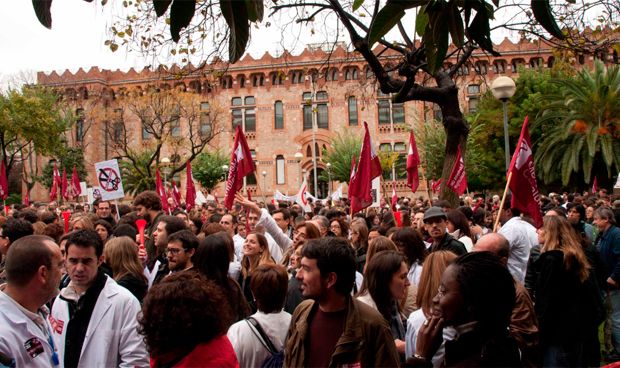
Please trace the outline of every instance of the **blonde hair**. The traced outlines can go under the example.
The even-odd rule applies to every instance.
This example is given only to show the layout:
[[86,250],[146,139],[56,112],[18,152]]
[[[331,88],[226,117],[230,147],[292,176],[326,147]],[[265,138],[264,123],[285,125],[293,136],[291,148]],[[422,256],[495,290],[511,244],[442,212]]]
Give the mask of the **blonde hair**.
[[242,274],[244,278],[249,276],[259,265],[266,264],[276,264],[270,254],[268,242],[266,237],[262,234],[255,231],[247,234],[246,237],[246,241],[249,236],[252,235],[256,236],[257,241],[262,251],[259,256],[249,257],[244,255],[241,264],[241,268]]
[[95,229],[93,221],[87,216],[78,216],[74,218],[73,218],[70,223],[70,229],[73,230],[73,228],[77,222],[82,222],[83,226],[84,229],[93,230]]
[[105,244],[104,253],[105,262],[111,267],[115,280],[117,281],[128,275],[146,281],[146,278],[143,273],[143,268],[138,257],[138,249],[135,242],[129,237],[124,236],[120,237],[116,237],[110,240]]
[[587,281],[589,275],[590,265],[583,251],[583,249],[576,233],[566,218],[558,216],[545,216],[543,219],[544,242],[541,247],[541,253],[553,250],[559,250],[563,252],[564,258],[564,266],[567,271],[575,270],[581,282]]
[[457,257],[455,253],[445,250],[439,251],[431,252],[426,258],[423,264],[423,268],[421,274],[416,299],[416,303],[423,311],[426,316],[429,316],[431,312],[432,302],[440,286],[442,274],[445,270]]

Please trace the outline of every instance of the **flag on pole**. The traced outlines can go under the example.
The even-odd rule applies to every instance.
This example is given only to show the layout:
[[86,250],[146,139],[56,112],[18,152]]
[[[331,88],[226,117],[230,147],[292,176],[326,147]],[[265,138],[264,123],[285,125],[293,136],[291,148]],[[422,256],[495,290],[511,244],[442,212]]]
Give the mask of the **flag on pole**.
[[392,186],[392,192],[391,203],[392,211],[395,212],[396,212],[397,208],[396,208],[398,201],[398,197],[396,191],[395,181],[393,179]]
[[448,179],[447,186],[451,189],[458,195],[462,195],[465,191],[467,187],[467,179],[464,162],[462,155],[460,144],[457,150],[457,155],[454,166]]
[[4,161],[3,159],[0,165],[0,199],[5,200],[8,196],[8,182],[6,172],[6,167]]
[[57,167],[56,163],[54,163],[53,170],[53,179],[49,197],[50,197],[50,201],[56,201],[58,196],[58,191],[60,183],[60,176]]
[[196,198],[197,196],[194,182],[193,177],[191,162],[188,160],[186,164],[186,197],[185,195],[186,210],[189,212],[196,204]]
[[166,212],[168,212],[168,205],[166,191],[163,183],[161,177],[159,169],[157,169],[156,172],[156,191],[160,198],[162,203],[162,209]]
[[595,175],[594,180],[592,186],[592,194],[595,195],[598,191],[597,177]]
[[355,173],[349,184],[349,196],[351,203],[351,212],[355,213],[371,205],[373,202],[371,191],[372,187],[372,180],[377,177],[381,176],[381,168],[379,159],[373,149],[367,123],[364,122],[365,133],[358,163]]
[[172,191],[171,196],[173,199],[173,203],[174,201],[175,208],[179,208],[181,203],[181,195],[176,183],[173,179],[172,181]]
[[542,226],[542,213],[540,205],[540,196],[537,185],[533,155],[528,127],[528,117],[526,117],[523,125],[522,130],[509,167],[508,176],[512,173],[509,186],[512,192],[511,208],[515,208],[532,217],[537,227]]
[[440,177],[437,181],[431,180],[431,189],[433,193],[437,193],[440,191],[442,180]]
[[243,177],[255,171],[255,165],[251,155],[251,153],[240,125],[237,125],[231,158],[226,186],[225,201],[225,206],[230,210],[234,202],[235,195],[243,185]]
[[420,164],[420,160],[415,139],[413,131],[410,132],[409,146],[406,166],[407,174],[407,184],[411,189],[415,193],[419,185],[419,180],[418,165]]
[[295,202],[300,205],[305,212],[309,212],[313,210],[312,209],[308,201],[307,182],[306,178],[304,178],[304,180],[298,192],[295,197]]
[[72,195],[76,197],[76,198],[82,195],[80,182],[76,166],[73,167],[73,168],[71,180],[71,187]]
[[66,200],[69,198],[69,193],[68,191],[69,189],[67,177],[66,168],[63,168],[63,172],[61,182],[61,194],[63,199]]

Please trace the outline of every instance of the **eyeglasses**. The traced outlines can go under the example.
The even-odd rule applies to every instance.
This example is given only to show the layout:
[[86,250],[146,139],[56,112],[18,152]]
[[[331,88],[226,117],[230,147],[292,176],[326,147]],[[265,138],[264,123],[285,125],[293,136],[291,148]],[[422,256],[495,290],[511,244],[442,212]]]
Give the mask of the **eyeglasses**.
[[178,254],[182,251],[186,251],[186,249],[184,248],[166,248],[165,251],[166,254],[170,253],[174,255]]
[[444,297],[446,292],[446,290],[441,286],[440,285],[437,291],[437,296],[440,298]]

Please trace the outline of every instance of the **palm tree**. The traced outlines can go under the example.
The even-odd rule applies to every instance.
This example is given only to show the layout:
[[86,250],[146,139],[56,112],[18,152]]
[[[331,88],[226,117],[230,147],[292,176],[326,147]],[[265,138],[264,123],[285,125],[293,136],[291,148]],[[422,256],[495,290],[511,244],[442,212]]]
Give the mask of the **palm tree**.
[[584,69],[571,78],[553,80],[560,86],[560,94],[548,97],[550,102],[541,112],[535,124],[542,124],[542,134],[535,153],[536,163],[544,181],[548,183],[560,178],[563,185],[567,185],[572,174],[582,172],[584,183],[590,183],[593,167],[606,167],[608,178],[620,169],[620,87],[620,69],[618,65],[606,67],[601,61],[596,61],[593,70]]
[[154,151],[148,150],[136,152],[131,156],[131,159],[127,158],[119,161],[120,168],[122,173],[123,183],[123,189],[126,194],[135,195],[146,190],[153,190],[155,187],[155,178],[148,169],[151,163],[151,157]]

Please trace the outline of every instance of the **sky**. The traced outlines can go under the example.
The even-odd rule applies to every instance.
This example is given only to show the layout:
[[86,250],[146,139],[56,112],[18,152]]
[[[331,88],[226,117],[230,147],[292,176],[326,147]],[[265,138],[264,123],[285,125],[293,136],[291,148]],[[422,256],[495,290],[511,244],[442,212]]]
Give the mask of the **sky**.
[[[138,53],[126,51],[122,46],[114,53],[103,43],[107,38],[107,31],[112,21],[111,11],[122,2],[115,0],[109,1],[106,6],[101,6],[101,0],[95,0],[89,3],[82,0],[55,0],[52,4],[52,29],[50,30],[41,25],[35,15],[31,0],[2,0],[0,4],[0,77],[0,90],[27,82],[34,82],[37,71],[49,72],[56,70],[61,72],[67,69],[75,73],[80,67],[87,71],[91,66],[114,70],[118,69],[127,70],[133,66],[137,71],[152,63],[142,57]],[[327,25],[315,22],[315,27],[321,27],[314,36],[307,29],[296,35],[287,34],[273,26],[269,28],[253,26],[251,39],[248,51],[253,57],[260,57],[266,50],[276,54],[282,51],[281,39],[300,39],[296,44],[298,49],[306,44],[321,42],[323,38],[322,33],[334,33]],[[279,20],[265,17],[263,24],[268,21],[277,25]]]

